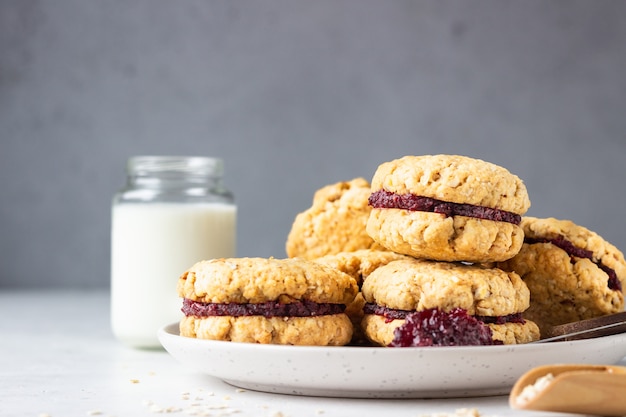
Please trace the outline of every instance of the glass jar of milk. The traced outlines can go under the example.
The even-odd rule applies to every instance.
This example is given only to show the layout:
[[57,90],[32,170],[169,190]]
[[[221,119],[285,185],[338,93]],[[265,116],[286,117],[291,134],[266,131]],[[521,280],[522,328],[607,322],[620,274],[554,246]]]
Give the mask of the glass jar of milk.
[[233,195],[222,186],[223,165],[221,159],[204,157],[152,156],[138,156],[128,159],[126,186],[114,196],[112,204],[111,245],[111,324],[114,335],[125,344],[139,348],[159,348],[157,332],[160,327],[180,320],[182,303],[176,292],[178,277],[197,261],[223,257],[234,257],[236,250],[236,208]]

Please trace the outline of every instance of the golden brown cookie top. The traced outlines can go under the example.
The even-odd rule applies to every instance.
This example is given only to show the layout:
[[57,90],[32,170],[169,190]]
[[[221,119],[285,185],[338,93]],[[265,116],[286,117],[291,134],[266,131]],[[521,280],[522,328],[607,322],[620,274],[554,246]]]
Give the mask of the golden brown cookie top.
[[577,248],[591,252],[591,260],[615,271],[617,277],[621,283],[623,289],[626,284],[626,263],[623,253],[613,245],[594,232],[569,220],[564,220],[553,218],[539,218],[526,216],[522,218],[521,227],[524,229],[525,239],[557,239],[561,237],[572,244]]
[[204,303],[261,303],[271,301],[286,303],[302,300],[325,303],[349,304],[357,294],[358,288],[354,278],[336,269],[317,263],[300,259],[246,258],[222,258],[198,262],[180,276],[176,289],[180,297]]
[[328,185],[316,191],[314,195],[311,207],[297,215],[293,223],[286,242],[286,252],[288,257],[299,257],[307,259],[312,259],[327,255],[345,251],[353,251],[361,249],[375,248],[382,249],[366,232],[365,227],[371,209],[368,204],[368,200],[370,193],[370,185],[368,181],[362,178],[350,180]]
[[410,257],[390,251],[367,249],[363,249],[352,252],[343,252],[328,255],[312,260],[314,261],[334,268],[346,273],[356,279],[357,283],[360,285],[366,277],[370,275],[374,270],[394,260],[407,259]]
[[394,261],[377,269],[366,278],[362,287],[362,293],[366,301],[394,309],[419,311],[436,307],[447,312],[457,307],[465,309],[470,315],[493,316],[503,316],[524,312],[529,306],[530,295],[528,288],[517,273],[504,271],[496,268],[489,268],[473,265],[412,259]]
[[530,202],[526,188],[522,180],[502,167],[486,161],[458,155],[425,155],[421,156],[407,156],[381,164],[374,174],[371,185],[371,191],[383,190],[401,195],[408,194],[461,204],[467,204],[498,209],[522,215],[529,209]]

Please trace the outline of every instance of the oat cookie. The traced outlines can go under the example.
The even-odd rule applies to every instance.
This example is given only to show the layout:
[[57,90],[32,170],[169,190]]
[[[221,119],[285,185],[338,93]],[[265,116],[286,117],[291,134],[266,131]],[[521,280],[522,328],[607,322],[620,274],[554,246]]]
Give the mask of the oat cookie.
[[372,179],[371,190],[383,189],[398,194],[409,194],[428,197],[449,202],[494,208],[519,214],[525,213],[531,205],[525,186],[521,180],[506,169],[492,163],[464,156],[454,155],[425,155],[421,156],[406,156],[380,165]]
[[624,310],[624,296],[622,291],[626,278],[626,264],[622,252],[595,233],[570,221],[551,218],[524,217],[521,224],[526,236],[525,242],[519,254],[507,261],[497,264],[500,268],[518,273],[530,288],[530,307],[523,315],[536,322],[544,334],[552,326],[618,312]]
[[539,331],[536,325],[527,319],[524,324],[521,314],[528,308],[530,295],[527,286],[516,273],[481,266],[413,259],[405,259],[391,262],[377,269],[366,278],[362,287],[362,293],[366,302],[377,308],[389,309],[391,315],[387,316],[367,311],[361,324],[368,338],[374,342],[386,346],[392,341],[394,329],[404,323],[403,312],[420,311],[435,308],[448,312],[455,308],[462,308],[469,314],[488,324],[492,328],[494,340],[501,340],[505,343],[525,343],[539,338]]
[[335,268],[351,276],[356,280],[359,287],[365,278],[378,268],[392,261],[404,259],[408,259],[408,256],[385,250],[362,249],[351,252],[343,252],[327,255],[319,258],[313,259],[313,261]]
[[371,209],[368,204],[368,199],[370,192],[370,183],[361,177],[349,181],[340,182],[323,187],[314,194],[312,206],[296,216],[286,242],[286,252],[288,257],[298,257],[310,259],[346,251],[355,251],[361,249],[384,249],[371,238],[365,230],[365,226]]
[[487,316],[504,316],[525,311],[529,305],[529,292],[527,286],[515,272],[508,272],[495,268],[484,268],[480,266],[412,259],[391,262],[377,269],[368,276],[362,285],[362,292],[366,301],[394,309],[414,311],[436,308],[447,310],[458,307],[466,310],[470,315]]
[[233,341],[264,343],[329,345],[346,344],[350,341],[353,331],[352,324],[345,312],[346,305],[351,304],[358,292],[356,279],[336,269],[304,259],[229,258],[200,261],[179,277],[177,288],[179,296],[183,298],[183,311],[185,315],[180,324],[180,331],[183,336]]
[[353,328],[349,318],[344,314],[313,317],[292,317],[287,319],[280,317],[247,316],[239,317],[228,316],[202,317],[187,316],[182,319],[180,325],[180,334],[189,337],[204,339],[251,343],[293,345],[342,346],[347,344],[351,341]]
[[259,303],[273,301],[288,303],[294,300],[306,300],[318,303],[328,303],[349,304],[354,298],[358,290],[356,282],[352,277],[333,268],[310,261],[298,259],[252,258],[222,258],[198,262],[182,274],[177,285],[179,296],[190,300],[207,303]]
[[419,258],[447,261],[492,262],[509,259],[519,251],[523,242],[523,232],[519,224],[521,217],[531,205],[525,185],[519,178],[504,168],[485,161],[457,155],[426,155],[422,156],[408,156],[381,164],[373,176],[369,203],[372,208],[366,226],[367,233],[378,243],[390,250]]

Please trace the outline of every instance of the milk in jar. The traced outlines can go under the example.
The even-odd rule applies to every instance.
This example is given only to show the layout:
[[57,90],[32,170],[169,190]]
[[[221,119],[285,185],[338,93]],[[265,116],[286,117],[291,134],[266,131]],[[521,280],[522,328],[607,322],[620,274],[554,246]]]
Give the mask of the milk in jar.
[[176,286],[179,276],[199,260],[236,256],[236,207],[231,194],[221,186],[221,160],[213,158],[189,157],[136,157],[129,160],[127,186],[114,197],[111,218],[111,324],[114,335],[125,344],[139,348],[159,348],[157,333],[159,328],[180,320],[182,301],[177,295]]

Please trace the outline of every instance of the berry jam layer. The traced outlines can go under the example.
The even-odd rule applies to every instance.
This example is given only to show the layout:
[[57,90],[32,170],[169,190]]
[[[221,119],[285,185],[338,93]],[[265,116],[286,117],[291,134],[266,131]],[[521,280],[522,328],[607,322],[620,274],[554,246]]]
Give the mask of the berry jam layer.
[[493,334],[489,326],[474,317],[468,315],[466,310],[457,308],[447,313],[435,308],[408,314],[404,323],[394,330],[394,338],[388,346],[393,347],[416,347],[439,346],[460,346],[493,345],[504,344],[500,341],[493,340]]
[[320,303],[305,300],[287,304],[282,304],[278,302],[252,303],[245,304],[235,303],[203,303],[194,301],[187,299],[183,299],[182,312],[187,316],[205,317],[214,316],[252,316],[275,317],[307,317],[339,314],[345,311],[346,306],[342,304]]
[[[416,311],[406,310],[394,309],[378,305],[374,303],[366,303],[363,308],[364,314],[373,314],[383,316],[387,322],[398,319],[405,319]],[[486,324],[496,324],[515,323],[524,324],[525,322],[521,313],[514,314],[503,316],[473,316],[478,320]]]
[[521,216],[512,212],[486,207],[467,204],[463,204],[448,202],[427,197],[418,196],[410,194],[401,195],[383,190],[372,192],[368,200],[371,207],[380,209],[389,208],[428,212],[443,214],[447,217],[455,216],[456,215],[477,218],[486,220],[507,222],[512,224],[519,225],[521,221]]
[[594,252],[577,247],[571,242],[566,239],[562,236],[551,239],[543,238],[525,238],[524,242],[528,244],[545,243],[550,243],[567,252],[570,257],[584,258],[589,259],[608,275],[608,288],[615,291],[621,291],[622,287],[621,282],[618,278],[614,269],[608,267],[600,262],[595,261],[593,258],[593,253]]

